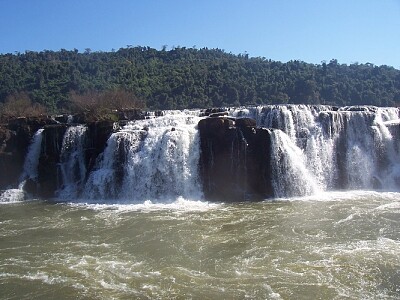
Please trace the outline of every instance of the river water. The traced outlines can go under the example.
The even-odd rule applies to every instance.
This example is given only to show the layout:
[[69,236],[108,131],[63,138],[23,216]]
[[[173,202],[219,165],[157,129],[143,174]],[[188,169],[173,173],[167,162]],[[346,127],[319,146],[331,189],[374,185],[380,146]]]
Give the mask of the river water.
[[54,199],[32,200],[24,191],[25,179],[37,183],[39,159],[47,159],[42,140],[46,140],[46,128],[39,130],[33,138],[26,157],[19,185],[0,192],[0,299],[400,299],[400,144],[399,137],[400,111],[396,108],[357,107],[336,109],[326,106],[287,105],[230,110],[233,117],[249,116],[255,119],[258,126],[270,128],[272,183],[275,199],[261,202],[229,203],[209,203],[204,200],[199,173],[200,143],[197,125],[201,118],[199,112],[166,112],[164,116],[128,123],[110,136],[104,151],[98,158],[92,170],[85,163],[87,126],[74,124],[69,127],[62,140],[59,165],[60,183]]
[[6,202],[3,198],[0,207],[0,299],[261,299],[400,299],[400,193],[363,191],[324,193],[308,197],[284,199],[254,203],[219,204],[179,199],[170,203],[153,203],[149,201],[127,204],[93,204],[80,202],[24,201]]

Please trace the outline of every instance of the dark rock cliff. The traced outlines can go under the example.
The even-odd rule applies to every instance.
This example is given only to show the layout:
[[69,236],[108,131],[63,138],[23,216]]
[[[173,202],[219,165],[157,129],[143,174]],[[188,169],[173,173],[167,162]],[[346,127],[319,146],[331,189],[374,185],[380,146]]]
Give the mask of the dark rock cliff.
[[[104,151],[109,137],[118,125],[130,120],[141,119],[148,117],[148,113],[140,110],[135,109],[122,111],[115,117],[120,121],[116,122],[112,120],[99,120],[88,117],[84,115],[77,115],[72,118],[74,124],[68,124],[71,120],[66,116],[31,118],[22,117],[8,120],[8,124],[0,124],[0,190],[18,186],[24,163],[28,150],[30,144],[34,135],[39,128],[44,128],[38,170],[38,178],[34,181],[28,179],[25,185],[25,190],[29,193],[41,197],[50,198],[55,196],[56,192],[61,186],[61,176],[59,167],[60,161],[60,157],[64,135],[68,127],[77,123],[81,123],[87,125],[87,131],[84,148],[85,156],[85,167],[89,171],[94,167],[97,157]],[[156,111],[156,115],[163,114]]]
[[[50,125],[45,127],[42,145],[42,151],[39,160],[39,164],[37,186],[36,194],[41,197],[49,198],[54,197],[55,193],[62,185],[59,167],[61,156],[61,152],[64,135],[69,125],[65,124],[59,124],[55,125]],[[84,145],[85,161],[85,166],[88,173],[94,167],[97,157],[103,152],[108,140],[114,129],[114,122],[110,121],[98,121],[85,124],[88,128]]]
[[198,126],[200,134],[201,144],[200,169],[204,193],[206,199],[219,201],[244,201],[250,199],[264,199],[273,196],[270,174],[271,169],[269,159],[270,143],[269,130],[261,128],[256,128],[255,120],[247,118],[229,118],[220,113],[218,113],[200,121]]
[[41,118],[26,118],[22,117],[9,120],[7,124],[0,125],[0,189],[17,185],[21,174],[26,155],[33,136],[38,129],[50,124],[56,123],[53,119],[45,117]]
[[[61,123],[50,118],[35,119],[19,118],[20,119],[11,120],[8,124],[0,126],[0,189],[3,189],[17,186],[23,169],[24,161],[26,156],[34,134],[39,128],[44,128],[38,170],[38,179],[33,183],[30,179],[25,186],[25,190],[29,193],[42,197],[54,197],[55,193],[61,184],[59,171],[60,157],[63,139],[65,132],[70,125],[66,123]],[[110,121],[95,121],[87,123],[88,131],[87,138],[85,142],[85,162],[87,170],[91,170],[99,154],[103,152],[107,141],[114,129],[114,122]]]

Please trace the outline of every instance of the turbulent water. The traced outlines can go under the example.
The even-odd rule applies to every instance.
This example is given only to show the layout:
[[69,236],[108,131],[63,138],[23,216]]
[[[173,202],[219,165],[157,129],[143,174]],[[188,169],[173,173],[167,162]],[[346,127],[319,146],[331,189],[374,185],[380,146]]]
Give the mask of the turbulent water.
[[3,191],[0,196],[0,299],[313,299],[400,299],[400,148],[398,136],[399,111],[395,108],[378,108],[370,107],[333,109],[327,106],[289,105],[231,109],[230,116],[248,116],[256,119],[258,126],[270,128],[272,184],[276,198],[256,203],[208,203],[203,198],[199,173],[200,141],[196,125],[200,119],[199,112],[167,112],[163,117],[131,122],[111,135],[104,150],[89,173],[84,161],[87,127],[72,125],[67,129],[62,143],[59,168],[61,182],[55,199],[35,200],[24,194],[24,181],[36,181],[43,129],[35,135],[27,156],[19,187]]
[[190,112],[170,112],[166,115],[158,118],[132,122],[128,124],[121,130],[111,135],[106,148],[94,172],[91,173],[84,187],[83,199],[116,199],[131,202],[157,199],[161,201],[179,196],[201,198],[201,190],[199,180],[198,167],[200,151],[199,146],[199,139],[196,127],[200,118]]
[[347,192],[322,194],[306,198],[293,198],[259,203],[217,204],[179,199],[169,204],[147,202],[128,205],[71,204],[34,201],[1,205],[0,210],[0,299],[7,299],[245,299],[400,299],[400,194],[379,192]]

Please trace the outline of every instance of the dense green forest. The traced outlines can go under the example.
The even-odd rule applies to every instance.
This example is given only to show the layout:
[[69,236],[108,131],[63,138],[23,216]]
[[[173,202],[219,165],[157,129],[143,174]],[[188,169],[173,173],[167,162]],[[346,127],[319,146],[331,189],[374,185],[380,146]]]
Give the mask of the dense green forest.
[[358,105],[395,106],[400,104],[400,71],[390,66],[376,66],[372,64],[341,64],[335,59],[317,65],[295,60],[284,63],[260,57],[251,57],[247,54],[234,55],[219,49],[177,47],[170,50],[165,49],[159,50],[148,47],[128,47],[109,52],[93,52],[87,48],[83,54],[76,50],[68,50],[17,53],[0,55],[0,108],[11,110],[20,101],[34,105],[37,110],[46,109],[50,112],[67,112],[74,108],[73,103],[84,101],[94,95],[106,95],[111,92],[121,93],[134,99],[131,105],[151,109],[172,109],[291,103],[346,105]]

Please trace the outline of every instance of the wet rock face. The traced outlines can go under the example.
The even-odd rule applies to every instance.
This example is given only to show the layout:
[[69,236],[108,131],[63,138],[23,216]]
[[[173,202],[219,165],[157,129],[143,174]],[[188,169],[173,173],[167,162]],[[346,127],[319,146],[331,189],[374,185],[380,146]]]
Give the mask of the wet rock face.
[[[33,137],[38,129],[44,128],[41,152],[39,160],[37,181],[28,181],[25,186],[26,191],[36,196],[49,198],[54,197],[56,192],[60,186],[61,175],[59,168],[62,145],[64,135],[67,129],[71,125],[64,122],[50,118],[45,117],[43,118],[20,118],[9,120],[8,124],[0,126],[0,189],[3,189],[18,186],[20,176],[23,170],[24,161]],[[92,169],[99,154],[103,152],[109,137],[114,130],[114,122],[110,121],[99,121],[86,124],[88,128],[85,149],[85,163],[88,170]]]
[[60,154],[62,146],[63,137],[68,127],[66,124],[59,124],[57,125],[53,125],[45,126],[45,130],[43,132],[42,149],[41,154],[39,159],[37,187],[36,190],[38,196],[43,197],[49,198],[54,197],[54,192],[58,189],[59,183],[59,173],[58,168],[60,161]]
[[21,162],[17,160],[17,156],[14,156],[12,150],[10,149],[15,148],[11,145],[15,145],[17,140],[15,132],[3,127],[0,127],[0,184],[0,188],[4,188],[14,184],[17,180],[19,175],[19,169],[23,170],[22,169]]
[[85,155],[86,167],[89,172],[94,166],[97,158],[104,150],[107,144],[107,141],[114,130],[115,123],[111,121],[97,121],[99,122],[94,122],[87,124],[88,129],[87,136],[87,144],[85,150]]
[[200,170],[205,198],[208,200],[230,202],[263,199],[273,196],[270,173],[270,139],[268,130],[260,128],[256,128],[255,120],[248,118],[240,118],[236,119],[224,117],[222,113],[201,120],[198,125],[201,143]]
[[22,171],[25,157],[32,137],[34,133],[31,126],[26,119],[20,119],[0,128],[0,188],[6,188],[18,184],[19,177]]
[[48,124],[54,124],[56,121],[46,116],[39,118],[35,117],[29,118],[23,117],[10,119],[7,124],[0,126],[0,189],[18,185],[19,178],[23,168],[25,158],[33,136],[38,129]]
[[[62,143],[66,131],[70,125],[64,124],[59,124],[55,125],[45,126],[45,127],[42,145],[42,152],[39,161],[37,195],[41,197],[48,198],[54,197],[57,191],[61,186],[61,174],[60,170]],[[97,158],[104,150],[107,144],[107,140],[114,130],[114,122],[110,121],[98,121],[86,124],[87,128],[88,128],[84,146],[85,160],[85,166],[89,173],[94,166]]]

